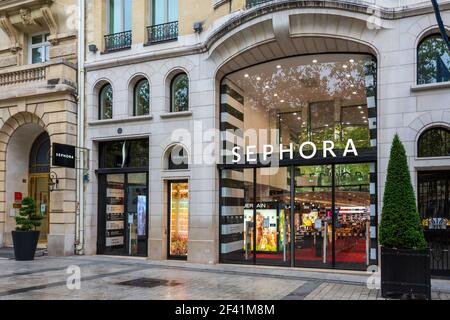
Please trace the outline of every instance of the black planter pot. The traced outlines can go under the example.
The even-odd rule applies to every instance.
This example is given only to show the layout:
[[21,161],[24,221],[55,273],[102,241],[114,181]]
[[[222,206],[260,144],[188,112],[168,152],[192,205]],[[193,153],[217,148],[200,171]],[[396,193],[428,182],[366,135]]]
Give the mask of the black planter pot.
[[430,263],[430,252],[429,248],[422,250],[394,249],[382,247],[381,250],[381,293],[384,298],[413,299],[431,299],[431,286]]
[[12,231],[12,235],[14,247],[15,260],[20,261],[29,261],[34,260],[36,250],[40,232],[38,231]]

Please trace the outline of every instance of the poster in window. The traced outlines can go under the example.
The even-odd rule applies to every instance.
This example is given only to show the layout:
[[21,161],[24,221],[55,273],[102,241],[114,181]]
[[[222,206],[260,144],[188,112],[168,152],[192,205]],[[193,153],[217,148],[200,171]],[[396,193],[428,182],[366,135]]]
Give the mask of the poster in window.
[[[278,252],[278,232],[277,209],[258,209],[256,212],[256,251],[263,252]],[[245,221],[253,221],[253,209],[248,209],[244,211]],[[247,224],[244,224],[245,229]]]
[[147,197],[144,195],[138,195],[137,202],[138,222],[138,236],[145,236],[146,234],[146,215],[147,201]]

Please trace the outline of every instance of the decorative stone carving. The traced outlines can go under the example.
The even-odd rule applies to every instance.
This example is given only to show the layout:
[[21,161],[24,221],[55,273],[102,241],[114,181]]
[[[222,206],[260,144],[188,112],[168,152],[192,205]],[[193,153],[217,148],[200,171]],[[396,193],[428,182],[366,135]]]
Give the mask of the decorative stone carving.
[[49,42],[53,45],[59,44],[58,43],[57,35],[58,31],[58,30],[56,21],[48,4],[44,4],[40,9],[43,16],[45,22],[49,29],[50,33]]
[[31,11],[27,8],[23,8],[19,10],[19,12],[20,16],[24,25],[35,25],[37,24],[33,17],[32,16]]
[[0,27],[10,39],[10,49],[13,54],[17,53],[17,51],[21,49],[21,47],[18,40],[18,33],[16,29],[11,23],[9,17],[4,14],[0,17]]

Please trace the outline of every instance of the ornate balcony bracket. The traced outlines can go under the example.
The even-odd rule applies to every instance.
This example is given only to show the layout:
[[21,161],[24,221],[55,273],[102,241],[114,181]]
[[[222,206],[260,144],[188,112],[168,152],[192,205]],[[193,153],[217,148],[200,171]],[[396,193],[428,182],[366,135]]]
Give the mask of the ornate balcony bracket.
[[49,4],[46,4],[42,6],[40,10],[43,16],[45,22],[50,32],[49,42],[53,45],[59,44],[58,43],[58,36],[57,38],[58,31],[58,27],[56,21],[50,8]]
[[17,29],[13,26],[8,16],[5,13],[0,16],[0,28],[6,33],[9,38],[10,42],[10,49],[13,54],[17,53],[21,48],[21,46],[18,40],[18,33]]

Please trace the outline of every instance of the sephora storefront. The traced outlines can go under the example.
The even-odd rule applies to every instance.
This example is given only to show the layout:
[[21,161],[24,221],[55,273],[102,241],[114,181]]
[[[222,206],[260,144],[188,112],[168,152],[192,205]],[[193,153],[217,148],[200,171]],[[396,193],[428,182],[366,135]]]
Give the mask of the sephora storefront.
[[366,270],[368,265],[377,264],[376,149],[376,61],[372,56],[363,54],[324,54],[311,56],[297,56],[263,63],[226,75],[221,82],[221,126],[223,145],[223,162],[220,166],[220,258],[222,263],[231,263]]

